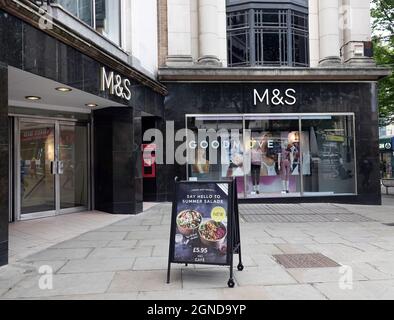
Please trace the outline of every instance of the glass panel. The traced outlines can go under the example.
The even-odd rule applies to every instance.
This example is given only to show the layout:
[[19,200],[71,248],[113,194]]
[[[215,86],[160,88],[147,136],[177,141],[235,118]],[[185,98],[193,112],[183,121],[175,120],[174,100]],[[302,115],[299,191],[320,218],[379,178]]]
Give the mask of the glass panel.
[[60,208],[63,209],[87,206],[88,192],[87,169],[87,126],[76,126],[60,125],[59,161],[61,171],[59,176],[60,180]]
[[301,139],[299,129],[299,121],[298,117],[265,117],[261,118],[255,117],[250,118],[246,117],[245,120],[246,131],[251,133],[244,136],[250,136],[250,140],[245,142],[247,149],[247,153],[245,161],[250,163],[250,170],[246,176],[246,194],[248,198],[268,197],[301,196],[301,181],[300,176],[301,172],[300,149],[300,145]]
[[21,215],[25,214],[49,211],[55,210],[55,177],[51,172],[51,166],[55,156],[55,130],[54,125],[22,122],[20,124],[20,162],[21,178]]
[[120,16],[121,18],[120,9],[120,0],[95,0],[96,12],[96,29],[109,39],[115,43],[119,45],[120,43]]
[[384,152],[386,153],[381,153],[381,177],[384,178],[393,178],[394,158],[393,153],[391,152]]
[[308,63],[308,39],[306,34],[301,34],[297,32],[293,33],[293,59],[295,66],[306,66]]
[[249,36],[248,31],[234,31],[229,33],[228,45],[229,47],[229,64],[234,67],[237,66],[243,66],[249,64]]
[[248,27],[248,12],[244,11],[240,11],[242,12],[230,13],[229,14],[228,13],[227,24],[228,29],[232,29],[239,28]]
[[263,60],[265,65],[276,65],[280,64],[280,43],[279,32],[271,31],[273,32],[268,32],[264,33],[263,42]]
[[79,19],[83,21],[88,24],[88,25],[93,26],[92,15],[93,17],[92,10],[92,0],[78,0],[78,9],[79,13],[78,15]]
[[306,196],[317,195],[353,194],[356,193],[354,147],[353,116],[311,116],[302,118],[302,129],[307,138],[302,145],[303,162],[304,172],[304,192]]
[[92,15],[93,17],[92,6],[92,0],[57,0],[57,4],[58,2],[62,7],[81,20],[86,23],[90,26],[93,26]]
[[223,117],[219,118],[207,117],[190,118],[188,120],[188,129],[193,132],[193,136],[188,135],[188,158],[193,164],[188,167],[189,177],[201,180],[220,180],[236,177],[238,188],[238,194],[242,199],[244,196],[244,173],[245,175],[244,160],[243,127],[242,117]]

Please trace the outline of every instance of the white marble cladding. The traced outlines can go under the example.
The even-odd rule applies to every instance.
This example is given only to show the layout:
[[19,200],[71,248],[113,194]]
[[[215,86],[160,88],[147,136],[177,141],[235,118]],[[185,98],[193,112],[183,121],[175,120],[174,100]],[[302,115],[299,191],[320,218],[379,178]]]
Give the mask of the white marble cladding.
[[[370,63],[371,59],[364,57],[364,42],[371,41],[370,0],[308,0],[309,10],[310,46],[310,67],[337,65],[341,63]],[[168,0],[168,53],[167,66],[189,66],[195,64],[227,66],[226,14],[226,0]]]
[[346,63],[371,63],[371,59],[364,57],[364,42],[371,42],[372,29],[371,31],[370,0],[309,0],[310,45],[310,61],[311,67],[316,67],[320,65],[326,66],[331,64]]
[[226,0],[168,0],[168,53],[167,66],[182,66],[196,64],[219,66],[227,66],[227,60],[226,20]]

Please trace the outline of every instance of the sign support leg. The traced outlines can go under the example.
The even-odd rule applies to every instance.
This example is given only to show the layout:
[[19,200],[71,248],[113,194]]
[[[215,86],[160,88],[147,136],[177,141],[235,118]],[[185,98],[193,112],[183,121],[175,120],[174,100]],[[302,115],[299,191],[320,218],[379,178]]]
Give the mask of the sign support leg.
[[167,277],[167,284],[170,284],[171,270],[171,262],[168,262],[168,266]]

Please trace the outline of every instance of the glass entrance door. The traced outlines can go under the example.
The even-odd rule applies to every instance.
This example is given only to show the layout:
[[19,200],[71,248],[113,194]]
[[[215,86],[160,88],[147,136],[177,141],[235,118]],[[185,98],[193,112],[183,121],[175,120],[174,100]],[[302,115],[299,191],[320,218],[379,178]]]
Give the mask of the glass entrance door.
[[60,214],[86,210],[88,206],[88,127],[77,123],[51,120],[18,119],[16,125],[16,139],[17,143],[16,154],[17,181],[16,188],[16,217],[20,220]]
[[59,163],[59,177],[60,209],[62,210],[87,206],[88,198],[87,165],[88,161],[87,156],[87,127],[79,125],[60,124]]
[[56,209],[55,192],[55,176],[54,172],[55,156],[55,123],[50,123],[28,122],[21,121],[19,137],[20,145],[19,157],[20,161],[19,179],[20,183],[20,216],[41,212],[48,212],[48,214],[54,214]]

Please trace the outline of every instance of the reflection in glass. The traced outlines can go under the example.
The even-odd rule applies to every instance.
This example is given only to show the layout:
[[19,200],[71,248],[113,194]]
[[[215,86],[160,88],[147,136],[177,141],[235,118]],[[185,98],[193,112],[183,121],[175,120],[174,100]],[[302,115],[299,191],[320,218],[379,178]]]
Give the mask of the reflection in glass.
[[[255,116],[229,116],[221,115],[219,116],[200,116],[187,118],[188,128],[194,134],[188,134],[188,156],[192,155],[192,165],[189,160],[188,171],[188,177],[200,180],[216,180],[232,178],[236,178],[239,198],[289,197],[352,194],[356,194],[355,149],[353,115],[326,116],[315,115],[307,116],[271,116],[267,115]],[[363,169],[367,181],[368,176],[367,169]],[[211,147],[217,144],[217,148]]]
[[120,45],[120,0],[95,0],[96,25],[96,29],[105,36],[116,44]]
[[92,4],[92,0],[57,0],[57,4],[58,2],[62,7],[81,20],[90,26],[93,26],[93,20],[92,22],[93,13]]
[[243,197],[244,185],[244,176],[245,172],[244,161],[243,128],[242,117],[234,117],[226,119],[222,119],[205,117],[198,117],[196,118],[188,118],[188,129],[193,132],[193,136],[188,135],[188,157],[192,159],[193,164],[188,166],[189,177],[193,177],[199,180],[220,180],[232,178],[236,178],[238,186],[238,194]]
[[60,132],[59,161],[61,167],[61,171],[59,175],[60,179],[60,208],[63,209],[87,206],[88,193],[87,170],[87,128],[84,126],[74,126],[60,125]]
[[50,170],[53,163],[55,155],[55,130],[53,125],[33,123],[21,122],[20,127],[20,146],[21,202],[21,215],[25,214],[49,211],[55,210],[55,177]]
[[301,172],[300,151],[300,143],[299,122],[298,117],[288,118],[260,117],[245,117],[245,128],[251,132],[251,140],[245,142],[248,147],[248,161],[251,165],[250,173],[246,177],[246,195],[253,198],[257,197],[294,196],[301,196],[301,191],[300,176]]
[[310,140],[310,149],[303,148],[304,152],[304,163],[310,167],[311,174],[304,177],[304,189],[305,195],[319,195],[324,194],[328,195],[341,194],[352,194],[356,193],[355,180],[354,138],[353,129],[353,116],[328,116],[318,117],[314,116],[312,117],[302,117],[302,124],[303,131],[307,132]]

